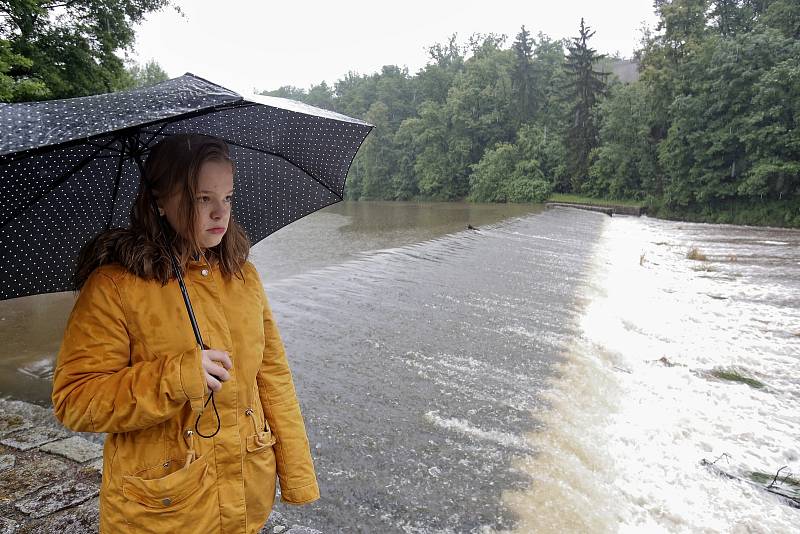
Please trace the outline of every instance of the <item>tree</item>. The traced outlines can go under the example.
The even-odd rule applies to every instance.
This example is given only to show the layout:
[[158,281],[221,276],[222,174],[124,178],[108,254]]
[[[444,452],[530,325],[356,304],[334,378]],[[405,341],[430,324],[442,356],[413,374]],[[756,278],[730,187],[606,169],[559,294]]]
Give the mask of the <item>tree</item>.
[[107,92],[127,88],[132,81],[118,52],[130,49],[134,42],[134,26],[141,21],[147,13],[159,10],[170,4],[170,0],[127,0],[123,2],[112,0],[73,0],[62,2],[55,0],[0,0],[0,49],[4,50],[0,64],[0,85],[13,88],[3,96],[11,100],[28,99],[65,98]]
[[774,28],[780,30],[787,37],[796,39],[800,39],[800,3],[795,0],[763,0],[768,5],[761,12],[760,22],[765,26]]
[[258,93],[267,96],[271,96],[290,99],[305,102],[308,93],[303,89],[290,85],[284,85],[275,90],[264,90]]
[[151,59],[143,66],[136,64],[131,65],[127,70],[130,80],[130,87],[140,87],[152,85],[165,81],[170,77],[167,74],[155,60]]
[[307,104],[317,107],[330,110],[335,110],[334,97],[333,88],[332,90],[324,80],[320,84],[312,85],[304,99]]
[[499,143],[491,149],[487,150],[479,162],[471,166],[473,172],[470,178],[470,189],[469,200],[481,202],[542,202],[549,196],[552,190],[551,185],[545,175],[543,161],[551,157],[550,148],[547,144],[541,129],[525,124],[519,131],[515,143]]
[[578,37],[572,38],[572,44],[568,46],[568,54],[565,65],[568,75],[568,87],[572,101],[570,123],[567,129],[565,144],[570,155],[568,168],[569,186],[572,191],[579,192],[589,170],[591,151],[597,146],[598,130],[594,116],[594,108],[600,96],[605,93],[607,74],[593,70],[596,63],[605,56],[598,53],[587,44],[594,33],[584,22],[582,17]]
[[582,189],[591,196],[617,198],[642,198],[648,195],[661,195],[660,170],[658,163],[657,145],[651,135],[652,113],[652,95],[649,86],[642,82],[635,82],[627,85],[617,84],[612,86],[608,98],[599,104],[599,115],[601,119],[599,145],[595,150],[589,178]]
[[533,66],[533,40],[524,25],[523,25],[512,46],[514,58],[511,74],[512,90],[517,111],[515,115],[518,125],[527,122],[532,118],[536,106],[535,101],[536,95],[534,94],[535,84]]
[[716,35],[708,38],[681,70],[686,87],[670,107],[672,122],[667,137],[659,146],[659,161],[668,179],[665,189],[666,202],[678,206],[715,205],[737,199],[752,199],[756,196],[778,199],[798,191],[798,167],[800,160],[800,139],[796,131],[799,95],[794,85],[798,80],[797,59],[800,55],[800,43],[771,29],[760,32],[752,32],[729,38]]

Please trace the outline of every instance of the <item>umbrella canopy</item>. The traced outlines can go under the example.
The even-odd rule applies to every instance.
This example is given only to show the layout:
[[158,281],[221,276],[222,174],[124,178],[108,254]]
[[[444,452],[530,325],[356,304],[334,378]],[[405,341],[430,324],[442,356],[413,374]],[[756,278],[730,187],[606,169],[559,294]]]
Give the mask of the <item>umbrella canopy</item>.
[[189,74],[152,86],[131,91],[54,101],[0,105],[0,299],[69,290],[79,249],[98,233],[109,228],[129,226],[130,211],[138,189],[141,161],[145,160],[150,147],[169,134],[196,133],[218,136],[228,142],[236,168],[236,194],[235,215],[253,244],[295,220],[343,199],[345,178],[355,155],[372,127],[369,123],[291,100],[261,96],[245,97],[193,75]]

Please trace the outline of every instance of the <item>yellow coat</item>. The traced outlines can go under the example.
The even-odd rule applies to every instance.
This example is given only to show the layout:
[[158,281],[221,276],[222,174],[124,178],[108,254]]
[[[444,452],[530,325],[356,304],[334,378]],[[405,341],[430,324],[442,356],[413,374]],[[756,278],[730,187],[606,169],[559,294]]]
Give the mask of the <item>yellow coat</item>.
[[56,416],[65,426],[77,431],[106,432],[100,500],[100,531],[107,534],[193,532],[256,533],[266,521],[274,501],[277,470],[283,502],[302,504],[318,499],[319,492],[303,421],[284,349],[256,268],[248,261],[243,269],[244,281],[234,276],[228,280],[200,260],[190,263],[185,280],[203,340],[208,347],[229,352],[233,365],[230,378],[214,396],[222,427],[212,439],[186,433],[194,429],[196,417],[202,411],[199,428],[204,436],[213,433],[218,423],[210,403],[203,409],[205,384],[201,358],[177,282],[145,281],[116,264],[101,266],[91,274],[80,293],[68,321],[55,372],[52,397]]

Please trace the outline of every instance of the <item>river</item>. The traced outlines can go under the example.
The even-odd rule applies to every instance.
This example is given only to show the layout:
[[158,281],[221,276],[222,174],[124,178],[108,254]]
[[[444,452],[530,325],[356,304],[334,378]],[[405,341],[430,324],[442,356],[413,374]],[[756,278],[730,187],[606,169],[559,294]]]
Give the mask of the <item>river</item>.
[[[310,507],[275,506],[287,524],[298,523],[327,532],[732,532],[790,532],[799,525],[800,513],[748,483],[719,476],[699,461],[710,460],[730,474],[746,478],[753,471],[772,474],[783,465],[800,473],[800,422],[796,408],[800,392],[800,231],[679,223],[532,206],[344,202],[288,226],[253,248],[252,258],[261,273],[290,358],[324,497]],[[63,293],[0,303],[0,390],[5,395],[46,404],[55,351],[73,296]]]

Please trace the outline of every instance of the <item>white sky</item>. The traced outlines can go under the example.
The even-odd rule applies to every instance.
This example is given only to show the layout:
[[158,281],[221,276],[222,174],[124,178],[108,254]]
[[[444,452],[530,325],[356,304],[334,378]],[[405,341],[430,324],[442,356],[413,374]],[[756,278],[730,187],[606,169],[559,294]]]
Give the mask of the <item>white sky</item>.
[[413,75],[429,61],[425,48],[457,32],[461,44],[474,32],[508,34],[507,48],[523,23],[534,36],[541,30],[553,38],[571,37],[577,34],[581,16],[597,32],[589,43],[600,52],[630,56],[639,41],[641,24],[655,25],[651,0],[515,0],[410,0],[383,2],[376,0],[275,2],[264,0],[175,0],[186,16],[181,18],[172,8],[153,14],[137,29],[137,45],[132,58],[142,63],[154,58],[172,78],[188,71],[239,92],[275,89],[282,85],[294,85],[305,89],[324,80],[331,84],[351,70],[361,74],[372,74],[388,63],[407,67]]

